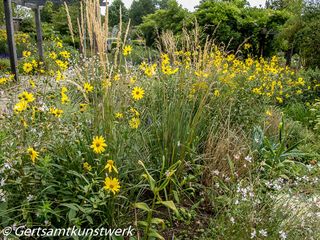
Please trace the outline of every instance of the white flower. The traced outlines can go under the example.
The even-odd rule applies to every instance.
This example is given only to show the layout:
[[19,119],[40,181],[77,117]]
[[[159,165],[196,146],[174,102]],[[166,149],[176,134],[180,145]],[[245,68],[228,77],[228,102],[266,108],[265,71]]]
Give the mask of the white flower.
[[264,237],[268,237],[266,236],[268,235],[266,230],[262,229],[263,230],[259,230],[259,234]]
[[287,239],[287,235],[284,231],[280,230],[282,231],[279,231],[279,236],[281,240],[283,240]]
[[6,202],[6,195],[5,197],[6,192],[1,189],[0,190],[0,201],[2,202]]
[[251,232],[251,237],[250,238],[252,239],[256,237],[256,231],[255,228],[253,232]]
[[5,184],[5,179],[3,177],[0,182],[0,185],[2,188]]
[[218,170],[214,170],[212,173],[215,175],[219,175],[220,173]]
[[249,162],[250,164],[252,161],[252,157],[250,157],[249,155],[245,157],[245,160]]
[[235,223],[235,219],[232,217],[231,216],[230,220],[233,225]]
[[29,202],[33,200],[34,196],[30,194],[29,194],[27,198],[28,203]]
[[11,169],[12,166],[11,165],[9,162],[5,162],[7,163],[4,163],[4,168],[7,169]]

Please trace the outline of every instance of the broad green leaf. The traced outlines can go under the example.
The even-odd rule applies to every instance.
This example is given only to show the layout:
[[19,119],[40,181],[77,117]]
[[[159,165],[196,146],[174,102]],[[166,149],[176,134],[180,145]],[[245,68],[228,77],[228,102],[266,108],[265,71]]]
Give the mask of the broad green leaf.
[[165,228],[165,223],[163,219],[157,218],[152,218],[151,223],[153,224],[160,225],[161,223],[162,228]]
[[138,221],[138,225],[145,227],[149,224],[148,223],[144,221]]
[[77,210],[79,210],[75,204],[63,203],[59,205],[64,206],[74,210],[77,212],[79,211]]
[[69,221],[75,218],[76,216],[77,211],[71,208],[69,211],[68,215]]
[[154,237],[158,239],[165,240],[164,237],[161,236],[156,230],[152,229],[151,229],[148,234],[149,237]]
[[138,208],[148,212],[152,211],[147,204],[142,202],[137,202],[139,203],[135,203],[132,205],[136,208]]
[[90,224],[93,224],[93,219],[89,216],[87,214],[86,218]]
[[138,161],[138,162],[143,168],[145,172],[146,173],[142,175],[149,181],[149,183],[151,191],[155,192],[154,191],[156,182],[150,174],[148,170],[146,168],[143,162],[142,161]]
[[157,204],[161,204],[174,211],[176,215],[179,215],[178,209],[176,207],[173,201],[159,201],[161,202],[157,202]]
[[179,195],[177,191],[173,190],[173,194],[174,198],[177,203],[180,203],[180,200]]

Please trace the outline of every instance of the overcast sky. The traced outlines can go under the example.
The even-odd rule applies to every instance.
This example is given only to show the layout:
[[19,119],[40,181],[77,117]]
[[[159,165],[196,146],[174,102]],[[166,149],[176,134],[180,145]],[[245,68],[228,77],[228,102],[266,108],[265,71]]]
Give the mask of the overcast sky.
[[[183,5],[183,6],[191,11],[193,11],[195,6],[199,4],[200,0],[177,0],[179,3]],[[259,7],[261,4],[263,8],[265,4],[265,0],[248,0],[250,4],[250,6],[254,6]],[[128,8],[129,8],[133,0],[123,0],[123,1]],[[112,0],[109,0],[109,2],[112,2]]]

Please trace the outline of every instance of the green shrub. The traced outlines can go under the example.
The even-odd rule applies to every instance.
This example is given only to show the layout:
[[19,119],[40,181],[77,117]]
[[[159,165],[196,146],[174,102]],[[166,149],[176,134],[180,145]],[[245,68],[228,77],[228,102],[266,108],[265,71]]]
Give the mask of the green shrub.
[[0,72],[3,72],[4,73],[10,70],[10,60],[8,59],[1,59],[0,57]]

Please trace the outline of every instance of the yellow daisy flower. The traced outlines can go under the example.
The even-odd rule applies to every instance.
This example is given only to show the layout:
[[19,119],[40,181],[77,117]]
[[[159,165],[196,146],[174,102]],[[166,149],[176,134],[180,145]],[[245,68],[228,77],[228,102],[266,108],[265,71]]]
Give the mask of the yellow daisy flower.
[[120,191],[120,184],[118,179],[116,178],[112,178],[109,177],[105,178],[104,184],[105,184],[104,188],[105,190],[113,192],[113,194],[115,194]]
[[84,85],[84,89],[86,93],[92,92],[94,88],[90,83],[85,83]]
[[130,127],[134,129],[137,129],[140,125],[141,122],[139,118],[137,118],[133,117],[129,122]]
[[49,110],[51,114],[58,118],[60,118],[63,113],[63,110],[62,109],[58,109],[58,108],[51,107]]
[[21,100],[26,101],[28,103],[35,101],[34,95],[33,94],[26,91],[22,92],[21,94],[19,94],[18,98]]
[[130,45],[126,45],[123,50],[123,55],[126,56],[130,55],[132,51],[132,47]]
[[23,57],[30,57],[31,56],[31,52],[29,51],[23,51],[22,53]]
[[30,73],[33,69],[33,65],[30,63],[24,63],[23,67],[23,71],[26,73]]
[[105,164],[105,169],[110,173],[113,171],[117,173],[118,173],[118,172],[117,168],[116,168],[113,160],[108,160],[106,166]]
[[143,88],[139,87],[135,87],[132,91],[132,96],[134,100],[141,100],[144,96],[144,92]]
[[33,81],[35,80],[29,80],[29,83],[32,89],[33,87],[33,90],[36,86],[35,82]]
[[83,167],[85,171],[90,172],[92,170],[92,166],[87,162],[85,162],[84,164],[83,162]]
[[61,55],[63,58],[68,59],[70,58],[70,53],[67,51],[63,51],[58,54]]
[[27,149],[27,151],[33,163],[35,163],[36,159],[38,158],[39,154],[38,152],[33,149],[35,148],[31,148],[31,147]]
[[122,119],[123,118],[123,114],[119,112],[115,113],[115,118],[118,119]]
[[129,111],[135,116],[138,117],[140,116],[140,114],[135,108],[131,107]]
[[83,103],[81,103],[79,107],[80,109],[81,114],[82,113],[86,111],[87,107],[87,104]]
[[100,154],[104,152],[105,151],[105,147],[107,147],[107,143],[106,145],[105,140],[102,136],[97,136],[93,138],[93,141],[91,146],[90,146],[93,150],[95,153]]
[[57,54],[56,53],[52,51],[51,53],[50,51],[49,57],[54,60],[57,58]]
[[26,101],[22,100],[23,101],[19,101],[14,107],[14,111],[17,113],[18,113],[22,112],[26,110],[28,106],[28,103]]

